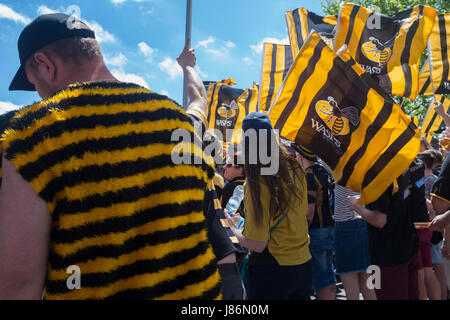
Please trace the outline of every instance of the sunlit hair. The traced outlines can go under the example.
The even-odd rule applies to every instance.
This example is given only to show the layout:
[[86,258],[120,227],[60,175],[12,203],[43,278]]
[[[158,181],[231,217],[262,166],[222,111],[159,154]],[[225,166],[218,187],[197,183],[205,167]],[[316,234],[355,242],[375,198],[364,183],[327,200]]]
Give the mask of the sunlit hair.
[[291,206],[295,197],[300,199],[304,196],[305,190],[302,190],[300,195],[296,193],[296,187],[290,173],[291,169],[295,172],[296,178],[296,184],[299,185],[300,178],[297,172],[300,167],[296,159],[289,154],[284,145],[282,145],[277,137],[277,142],[279,146],[279,169],[275,175],[262,175],[260,170],[264,167],[260,164],[250,164],[248,155],[244,157],[244,170],[246,177],[246,183],[248,183],[251,194],[252,201],[255,213],[255,220],[257,224],[262,225],[263,214],[261,204],[261,183],[265,184],[270,192],[270,197],[269,214],[271,219],[276,219],[283,214],[288,208],[295,209]]
[[432,169],[435,164],[440,165],[441,165],[443,161],[443,157],[441,153],[438,151],[433,149],[429,149],[419,153],[417,157],[423,162],[427,169]]

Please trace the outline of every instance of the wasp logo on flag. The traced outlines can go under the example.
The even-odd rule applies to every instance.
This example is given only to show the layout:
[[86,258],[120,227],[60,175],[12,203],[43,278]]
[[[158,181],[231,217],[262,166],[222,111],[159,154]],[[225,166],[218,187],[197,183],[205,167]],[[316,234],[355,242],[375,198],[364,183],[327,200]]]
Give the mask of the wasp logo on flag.
[[235,101],[233,100],[230,105],[231,106],[227,106],[227,105],[223,103],[222,106],[217,109],[217,113],[223,118],[231,118],[235,116],[236,114],[236,109],[238,109],[238,107]]
[[388,45],[389,41],[384,44],[381,43],[378,39],[374,37],[370,37],[368,42],[366,42],[362,45],[361,50],[365,57],[374,62],[378,63],[379,67],[381,67],[386,64],[391,56],[392,52]]
[[334,135],[347,135],[350,131],[350,121],[356,128],[359,123],[359,113],[357,108],[353,107],[349,107],[342,109],[338,108],[338,104],[333,97],[328,97],[328,101],[324,100],[321,100],[317,102],[315,107],[316,111],[319,116],[325,123]]

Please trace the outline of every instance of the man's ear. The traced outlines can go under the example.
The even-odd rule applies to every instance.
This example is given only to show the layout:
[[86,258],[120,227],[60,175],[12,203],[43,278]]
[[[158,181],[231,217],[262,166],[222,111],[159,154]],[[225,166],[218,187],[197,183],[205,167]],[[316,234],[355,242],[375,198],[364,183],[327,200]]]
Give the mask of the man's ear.
[[56,70],[57,70],[55,62],[47,55],[43,53],[39,52],[34,54],[34,59],[38,66],[38,69],[40,74],[43,78],[49,82],[51,82],[55,80],[56,76]]

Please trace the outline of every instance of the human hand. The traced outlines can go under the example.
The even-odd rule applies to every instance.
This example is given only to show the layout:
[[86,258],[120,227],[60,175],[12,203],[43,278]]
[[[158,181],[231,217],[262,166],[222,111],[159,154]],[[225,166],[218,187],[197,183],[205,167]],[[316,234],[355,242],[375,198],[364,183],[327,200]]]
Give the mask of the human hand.
[[441,252],[443,257],[449,260],[450,260],[450,242],[446,241],[443,241],[441,248]]
[[349,210],[353,211],[358,212],[361,207],[361,206],[358,202],[360,198],[359,196],[350,196],[348,197],[349,203]]
[[184,69],[187,67],[192,67],[193,69],[196,64],[195,48],[190,48],[187,46],[185,46],[182,52],[178,58],[177,59],[178,64]]
[[443,104],[440,102],[436,100],[434,103],[434,109],[437,114],[441,115],[445,113]]
[[224,210],[225,216],[230,227],[231,228],[237,229],[236,228],[236,227],[233,217],[231,217],[229,213],[225,208]]
[[450,223],[450,211],[447,212],[443,214],[439,215],[437,215],[430,223],[430,230],[435,231],[440,231],[445,229]]

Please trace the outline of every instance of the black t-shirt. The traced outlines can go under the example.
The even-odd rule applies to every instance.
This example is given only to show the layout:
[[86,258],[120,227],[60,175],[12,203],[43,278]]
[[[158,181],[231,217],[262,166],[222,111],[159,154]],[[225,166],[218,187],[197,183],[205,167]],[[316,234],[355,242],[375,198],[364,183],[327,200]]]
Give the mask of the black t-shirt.
[[418,236],[414,227],[410,212],[413,208],[414,201],[410,194],[409,186],[410,182],[410,172],[408,170],[395,181],[398,186],[398,190],[394,193],[394,183],[383,193],[379,199],[366,206],[371,210],[377,210],[382,213],[387,215],[387,223],[381,230],[368,224],[368,229],[371,260],[371,264],[382,266],[393,266],[405,263],[417,254],[418,250]]
[[334,225],[334,209],[333,205],[334,199],[334,187],[333,189],[334,182],[332,177],[321,163],[317,163],[307,169],[306,170],[306,176],[308,192],[308,204],[315,204],[315,210],[313,219],[309,229],[326,228]]
[[440,171],[440,173],[437,180],[434,184],[431,193],[431,195],[436,197],[449,203],[450,203],[450,152],[446,157]]
[[429,222],[429,218],[428,211],[426,204],[425,175],[424,177],[425,168],[424,164],[420,161],[416,159],[409,167],[409,172],[410,180],[409,187],[408,208],[408,212],[410,212],[413,222]]
[[[219,200],[222,190],[216,186],[214,190],[206,190],[203,205],[203,210],[207,225],[207,230],[208,238],[211,244],[214,253],[217,259],[220,260],[233,253],[240,253],[245,252],[238,243],[233,244],[231,240],[234,235],[230,228],[225,228],[220,220],[226,220],[223,210],[220,208],[216,208],[214,199]],[[205,131],[205,127],[202,121],[193,115],[189,114],[192,123],[197,133],[202,137]]]

